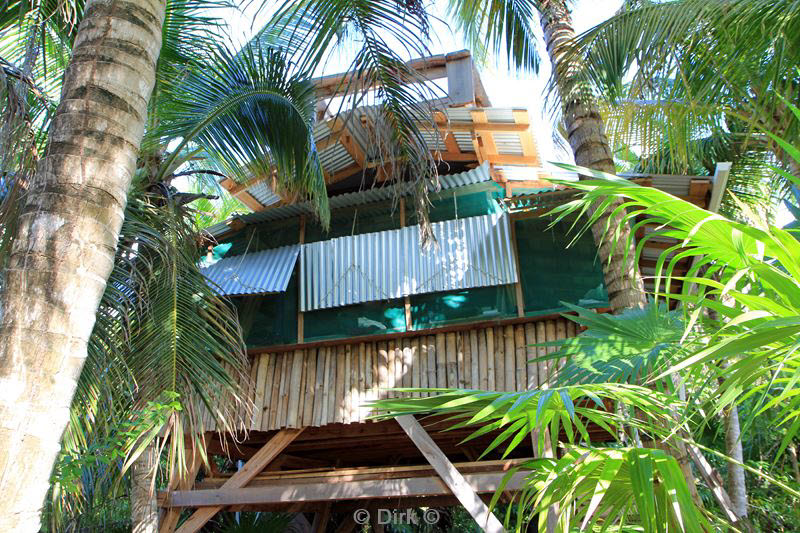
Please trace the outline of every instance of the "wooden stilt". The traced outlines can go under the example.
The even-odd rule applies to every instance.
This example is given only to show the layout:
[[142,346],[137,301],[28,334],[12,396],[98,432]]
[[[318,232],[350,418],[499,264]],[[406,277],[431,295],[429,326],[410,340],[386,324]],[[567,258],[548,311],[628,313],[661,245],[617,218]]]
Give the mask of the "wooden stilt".
[[[240,488],[245,486],[257,475],[295,439],[304,429],[284,429],[280,431],[252,456],[250,460],[224,484],[223,488]],[[178,529],[176,533],[196,533],[217,513],[222,510],[225,506],[214,506],[199,509]]]
[[457,470],[433,440],[412,415],[402,415],[395,418],[399,424],[459,501],[476,521],[481,528],[488,533],[495,533],[506,532],[499,520],[491,513],[486,505],[464,478],[462,474]]
[[329,502],[324,505],[321,511],[315,513],[314,520],[312,526],[312,533],[325,533],[327,525],[330,519],[331,508],[332,504]]
[[[170,490],[188,490],[192,488],[196,477],[202,464],[199,454],[195,454],[192,449],[186,449],[187,456],[192,458],[185,477],[181,477],[175,476],[170,485]],[[165,510],[162,514],[159,526],[159,533],[172,533],[174,532],[181,514],[181,509],[171,508]]]

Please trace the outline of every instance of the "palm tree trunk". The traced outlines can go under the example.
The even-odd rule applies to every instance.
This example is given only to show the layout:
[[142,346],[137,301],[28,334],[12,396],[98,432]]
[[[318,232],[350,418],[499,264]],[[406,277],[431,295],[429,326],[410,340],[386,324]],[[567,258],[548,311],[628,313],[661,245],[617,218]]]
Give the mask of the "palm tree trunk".
[[62,96],[49,132],[49,143],[24,200],[9,257],[2,302],[3,315],[0,321],[0,495],[0,531],[39,531],[41,507],[49,485],[49,477],[60,446],[60,438],[68,422],[70,405],[84,361],[97,308],[110,274],[129,187],[134,172],[161,43],[166,0],[89,0],[76,37],[71,62],[65,73]]
[[[547,49],[561,101],[562,115],[571,148],[577,165],[613,174],[616,170],[600,113],[588,84],[582,81],[580,64],[570,56],[570,43],[575,37],[570,12],[564,0],[545,0],[540,3],[541,24]],[[623,218],[623,213],[613,216],[614,209],[622,204],[622,199],[617,199],[592,227],[593,236],[604,271],[604,279],[612,312],[617,313],[629,308],[644,307],[647,302],[643,284],[635,258],[635,251],[632,239],[629,244],[630,228]],[[692,495],[699,502],[694,478],[685,444],[676,438],[667,447],[678,461]]]
[[158,466],[158,457],[155,443],[151,443],[133,463],[131,474],[131,487],[130,498],[132,533],[158,533],[158,509],[154,481],[155,471]]
[[[748,517],[748,505],[745,478],[745,473],[743,467],[736,463],[728,462],[728,491],[734,511],[740,520]],[[729,410],[726,415],[726,452],[728,456],[739,463],[743,463],[743,454],[741,438],[741,432],[738,413],[738,408],[734,405]]]
[[[569,43],[575,36],[570,13],[563,0],[546,0],[541,2],[541,23],[547,49],[560,95],[563,119],[567,130],[568,138],[577,165],[613,174],[615,170],[612,155],[604,129],[604,124],[590,89],[579,78],[580,67],[568,57]],[[612,208],[621,204],[623,200],[619,200],[593,226],[592,231],[599,257],[603,264],[605,284],[607,288],[612,312],[617,313],[627,308],[642,307],[646,306],[646,296],[636,262],[633,244],[627,244],[631,228],[623,222],[621,213],[610,221]],[[606,228],[618,229],[617,238],[606,232]]]

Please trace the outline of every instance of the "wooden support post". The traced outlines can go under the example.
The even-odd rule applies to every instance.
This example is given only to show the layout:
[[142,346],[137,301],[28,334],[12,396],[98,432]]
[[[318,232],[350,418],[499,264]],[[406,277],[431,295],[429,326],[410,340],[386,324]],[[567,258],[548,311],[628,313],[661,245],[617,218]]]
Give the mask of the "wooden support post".
[[481,528],[488,533],[495,533],[506,532],[500,522],[490,511],[486,505],[479,497],[475,491],[467,482],[462,475],[453,465],[433,440],[412,415],[402,415],[395,418],[399,424],[459,501],[476,521]]
[[325,533],[327,529],[327,525],[330,519],[331,509],[332,504],[329,502],[327,502],[320,511],[316,512],[314,518],[311,530],[314,533]]
[[511,236],[511,243],[513,256],[518,278],[515,284],[515,296],[517,312],[517,317],[522,317],[525,315],[524,308],[524,296],[521,281],[521,271],[520,267],[518,246],[514,220],[509,220]]
[[[406,331],[412,331],[411,303],[409,296],[404,296],[404,310]],[[406,226],[406,209],[405,198],[401,197],[399,200],[399,207],[400,227],[402,228]]]
[[[297,343],[304,343],[304,315],[299,306],[298,305],[297,320]],[[306,224],[306,216],[301,214],[299,222],[299,231],[298,244],[303,245],[305,240]],[[303,283],[302,279],[299,283]]]
[[[256,476],[292,442],[304,429],[284,429],[280,431],[252,456],[239,471],[234,474],[222,487],[226,489],[234,489],[244,487]],[[177,531],[177,533],[196,533],[215,515],[222,510],[225,506],[213,506],[200,508],[187,519]]]
[[[199,453],[194,453],[194,449],[186,447],[186,455],[192,459],[185,476],[181,477],[174,475],[169,486],[170,490],[188,490],[192,488],[202,463]],[[160,533],[170,533],[174,532],[181,514],[181,509],[177,508],[165,509],[160,519],[159,530]]]

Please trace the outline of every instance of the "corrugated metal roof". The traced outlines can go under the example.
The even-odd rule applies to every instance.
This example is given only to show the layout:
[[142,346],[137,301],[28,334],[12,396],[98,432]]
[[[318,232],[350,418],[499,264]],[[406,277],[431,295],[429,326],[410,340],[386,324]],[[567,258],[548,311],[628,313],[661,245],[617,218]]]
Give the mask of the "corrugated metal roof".
[[259,294],[285,291],[297,260],[301,245],[292,245],[284,247],[246,254],[222,259],[208,267],[201,269],[203,274],[222,295],[231,295]]
[[302,311],[307,311],[403,297],[409,295],[516,283],[518,276],[511,246],[509,216],[502,213],[432,223],[432,228],[437,244],[424,249],[420,246],[420,232],[416,225],[395,230],[344,237],[303,245],[301,253],[300,298]]
[[[330,197],[329,202],[330,209],[349,207],[375,202],[389,200],[395,197],[399,187],[404,187],[404,184],[395,184],[390,186],[376,187],[358,192],[347,193]],[[482,185],[495,186],[490,176],[488,162],[483,165],[461,173],[440,176],[439,181],[442,190],[471,187]],[[278,220],[303,215],[310,215],[314,213],[311,202],[306,202],[267,209],[238,217],[242,221],[247,224],[254,224],[267,221]],[[227,223],[223,222],[212,226],[206,230],[214,237],[221,235],[229,230]]]

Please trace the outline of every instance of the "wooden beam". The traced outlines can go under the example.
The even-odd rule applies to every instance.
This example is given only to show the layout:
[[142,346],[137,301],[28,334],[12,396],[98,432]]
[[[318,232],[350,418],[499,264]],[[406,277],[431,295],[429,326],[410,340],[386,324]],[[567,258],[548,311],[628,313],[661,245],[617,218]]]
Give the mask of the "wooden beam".
[[[447,76],[446,67],[447,62],[471,57],[469,50],[462,50],[445,55],[441,54],[412,60],[406,63],[409,68],[415,71],[418,76],[403,81],[409,83],[417,82],[421,80],[434,80]],[[330,97],[360,90],[366,90],[376,87],[378,83],[367,84],[363,83],[352,83],[351,90],[346,91],[353,80],[353,72],[348,72],[320,77],[310,80],[316,90],[317,96]]]
[[[284,429],[280,431],[269,441],[237,472],[225,484],[222,490],[229,490],[238,489],[245,486],[256,476],[295,439],[304,429]],[[194,513],[182,524],[176,533],[196,533],[215,515],[224,508],[223,504],[199,509]],[[234,504],[243,502],[231,502]]]
[[[444,333],[510,325],[522,324],[530,322],[537,322],[556,319],[563,316],[563,313],[553,313],[545,315],[489,320],[464,324],[458,324],[412,331],[383,334],[363,335],[340,339],[331,339],[307,342],[301,345],[295,344],[288,344],[256,347],[248,349],[248,355],[252,356],[263,353],[279,353],[303,349],[336,346],[346,344],[356,344],[360,342],[377,342],[395,340],[407,337],[418,337],[422,335],[434,335]],[[610,308],[598,308],[596,312],[609,312]],[[574,314],[570,312],[565,314]]]
[[332,174],[327,180],[327,184],[332,184],[342,180],[364,170],[361,166],[356,163],[354,163],[337,171]]
[[501,523],[491,512],[462,474],[457,470],[433,440],[412,415],[402,415],[395,418],[402,428],[457,498],[484,531],[488,533],[500,533],[505,531]]
[[[522,147],[523,155],[533,157],[539,159],[539,155],[536,147],[530,127],[524,131],[520,132],[519,138]],[[516,123],[530,126],[530,118],[527,110],[513,110],[512,114]]]
[[538,158],[529,156],[509,155],[508,154],[502,155],[498,154],[492,155],[490,154],[486,157],[491,164],[497,164],[504,165],[502,164],[517,165],[538,166]]
[[[393,499],[399,497],[443,496],[450,495],[451,491],[436,474],[427,476],[355,481],[340,480],[335,482],[300,482],[290,478],[285,481],[239,488],[180,491],[173,492],[164,504],[174,508],[187,507],[201,507],[201,510],[221,508],[230,505],[253,505],[264,504],[324,502],[337,502],[345,500],[365,500],[379,498]],[[506,474],[502,469],[491,472],[482,472],[464,475],[464,480],[481,493],[493,493],[500,485]],[[507,486],[507,490],[518,490],[523,486],[526,473],[521,471],[511,478]]]
[[492,132],[491,130],[484,130],[478,129],[488,125],[488,120],[485,111],[480,110],[470,112],[475,127],[475,131],[480,135],[482,141],[482,145],[485,150],[485,155],[490,156],[497,155],[497,149]]
[[[443,142],[447,151],[453,154],[459,154],[461,151],[459,146],[452,132],[439,129]],[[438,123],[447,123],[447,117],[440,111],[434,111],[434,120]]]
[[[520,132],[528,130],[529,126],[525,124],[521,124],[505,122],[501,123],[496,123],[476,124],[472,122],[435,121],[436,129],[440,129],[453,132],[475,132],[479,133],[484,132]],[[425,130],[433,130],[431,122],[419,121],[418,128]]]

